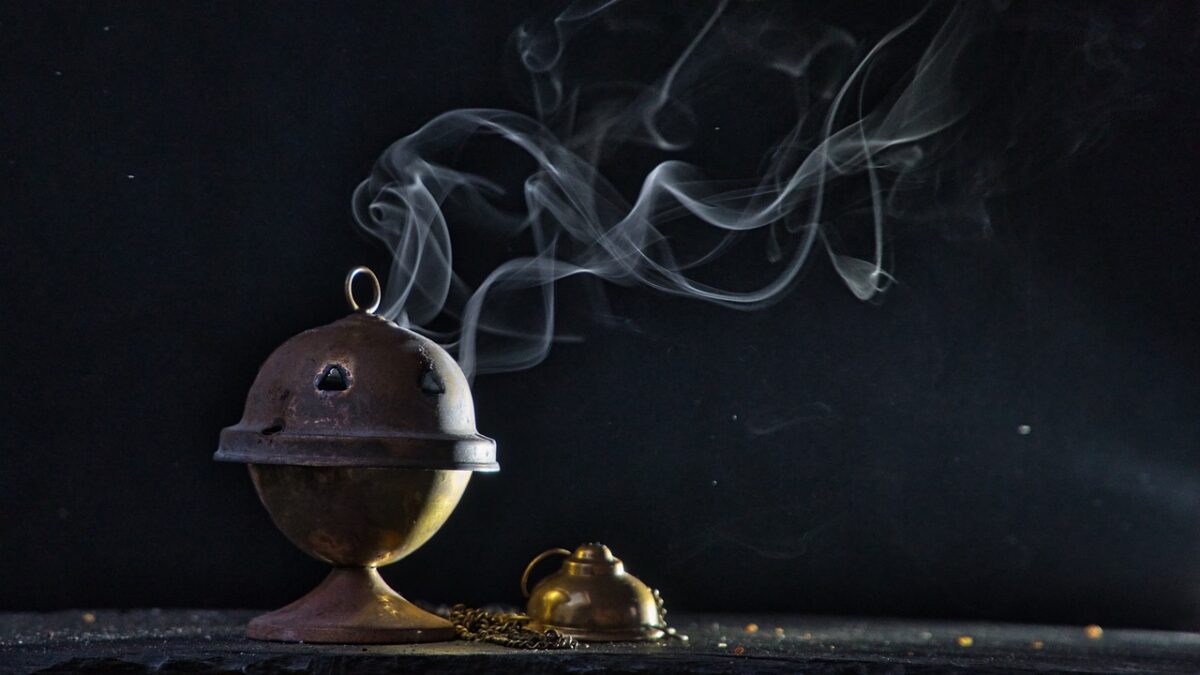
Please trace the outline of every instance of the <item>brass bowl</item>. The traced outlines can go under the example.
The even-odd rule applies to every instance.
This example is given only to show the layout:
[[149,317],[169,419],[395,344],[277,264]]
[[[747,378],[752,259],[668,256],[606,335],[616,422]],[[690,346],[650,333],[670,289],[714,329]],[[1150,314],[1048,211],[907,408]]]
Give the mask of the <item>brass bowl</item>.
[[422,642],[454,639],[454,628],[448,621],[416,607],[386,585],[376,569],[409,555],[434,535],[455,509],[470,479],[472,471],[249,464],[249,471],[258,494],[277,527],[300,549],[335,568],[316,589],[286,607],[251,620],[246,634],[254,639],[283,641],[381,643]]

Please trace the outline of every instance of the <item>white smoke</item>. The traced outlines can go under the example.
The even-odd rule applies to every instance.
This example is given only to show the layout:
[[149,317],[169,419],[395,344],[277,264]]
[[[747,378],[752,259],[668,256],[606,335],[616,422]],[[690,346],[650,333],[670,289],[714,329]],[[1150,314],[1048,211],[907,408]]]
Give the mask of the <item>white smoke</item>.
[[[393,257],[380,313],[439,340],[454,353],[468,375],[530,368],[545,358],[555,337],[556,282],[581,275],[742,309],[758,309],[780,300],[816,251],[824,254],[855,297],[867,301],[890,285],[887,226],[916,189],[936,178],[939,153],[960,140],[952,131],[971,107],[962,88],[964,55],[989,11],[975,3],[925,9],[868,45],[835,27],[783,23],[719,4],[697,27],[692,38],[662,73],[640,87],[571,80],[566,75],[570,42],[584,32],[613,28],[618,2],[576,2],[544,28],[521,27],[513,37],[521,63],[533,85],[533,115],[495,109],[463,109],[444,113],[389,147],[354,194],[353,211],[359,227],[385,244]],[[771,144],[754,176],[727,176],[722,166],[700,168],[677,157],[692,145],[703,111],[695,107],[730,60],[770,73],[778,85],[770,92],[781,101],[794,101],[790,130]],[[469,283],[456,271],[451,230],[458,236],[485,235],[526,249],[499,263],[478,283]],[[724,255],[739,239],[760,234],[763,281],[748,288],[717,284]],[[623,192],[601,172],[630,150],[662,154],[635,189]],[[499,169],[469,170],[459,160],[469,145],[500,139],[513,158]],[[515,209],[509,184],[522,184],[523,196]],[[977,201],[961,217],[979,219],[982,209]],[[433,331],[434,322],[450,320],[450,331]],[[838,242],[858,241],[857,253]]]

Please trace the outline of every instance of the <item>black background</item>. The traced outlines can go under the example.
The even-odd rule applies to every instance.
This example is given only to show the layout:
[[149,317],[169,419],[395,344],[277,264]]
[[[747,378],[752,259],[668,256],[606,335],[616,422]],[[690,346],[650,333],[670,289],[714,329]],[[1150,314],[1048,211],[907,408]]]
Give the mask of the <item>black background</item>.
[[[1197,109],[1194,88],[1157,91],[1152,106],[1120,118],[1101,144],[994,203],[991,236],[958,238],[919,228],[894,233],[896,284],[878,304],[855,301],[823,259],[816,259],[795,291],[768,312],[744,313],[619,287],[609,297],[620,322],[588,330],[584,343],[560,345],[536,370],[476,380],[479,430],[499,440],[502,472],[476,477],[454,517],[420,552],[383,572],[408,597],[440,601],[519,601],[516,582],[525,561],[544,548],[602,539],[675,608],[990,618],[1166,627],[1200,625],[1200,348]],[[278,607],[312,587],[324,571],[277,534],[240,467],[211,462],[219,428],[236,421],[259,362],[284,338],[344,315],[341,276],[357,263],[386,270],[387,257],[350,227],[349,196],[382,148],[447,108],[517,105],[503,64],[509,32],[533,11],[533,3],[54,3],[7,3],[0,15],[2,61],[0,403],[0,609],[163,606]],[[864,25],[885,26],[911,9],[863,10]]]

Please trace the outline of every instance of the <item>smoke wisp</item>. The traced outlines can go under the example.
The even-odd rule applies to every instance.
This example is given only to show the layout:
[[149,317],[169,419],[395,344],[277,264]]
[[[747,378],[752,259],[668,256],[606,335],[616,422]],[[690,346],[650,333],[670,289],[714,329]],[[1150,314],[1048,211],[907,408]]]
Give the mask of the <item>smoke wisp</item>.
[[[981,34],[993,27],[995,11],[981,3],[931,5],[868,42],[796,11],[721,1],[702,16],[645,17],[645,9],[610,1],[576,2],[548,22],[522,25],[511,39],[523,74],[530,84],[531,114],[484,108],[447,111],[387,148],[352,199],[357,226],[386,245],[392,260],[380,313],[438,340],[454,354],[468,375],[532,368],[545,358],[556,336],[556,287],[566,278],[587,277],[746,310],[767,307],[784,296],[815,255],[827,259],[855,298],[871,300],[891,284],[888,226],[906,218],[928,218],[989,228],[984,201],[996,171],[971,150],[982,146],[963,122],[972,112],[987,65],[976,49]],[[711,107],[741,99],[769,102],[742,126],[772,130],[753,169],[692,160],[721,129]],[[453,239],[484,237],[509,254],[471,281],[457,269]],[[657,71],[648,64],[634,72],[604,73],[598,62],[631,63],[616,53],[627,43],[671,45],[673,54]],[[753,269],[730,250],[758,247]],[[481,146],[495,159],[478,166],[465,159]]]

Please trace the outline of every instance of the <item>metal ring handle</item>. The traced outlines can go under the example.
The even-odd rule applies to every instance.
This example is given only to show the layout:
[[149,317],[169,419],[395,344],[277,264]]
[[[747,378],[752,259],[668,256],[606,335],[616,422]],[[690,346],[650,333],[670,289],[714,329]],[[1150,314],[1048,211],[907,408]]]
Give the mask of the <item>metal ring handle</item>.
[[535,566],[540,562],[553,555],[558,555],[571,556],[572,552],[562,548],[555,548],[544,551],[539,554],[527,565],[521,578],[520,585],[523,597],[530,598],[530,593],[528,589],[528,583],[529,577]]
[[[353,269],[347,274],[344,287],[346,298],[353,311],[361,311],[367,314],[374,314],[380,306],[382,293],[379,279],[371,269],[365,266],[360,266]],[[368,276],[372,283],[374,291],[374,296],[372,304],[365,308],[359,305],[354,296],[353,287],[353,281],[360,274],[364,274]]]

